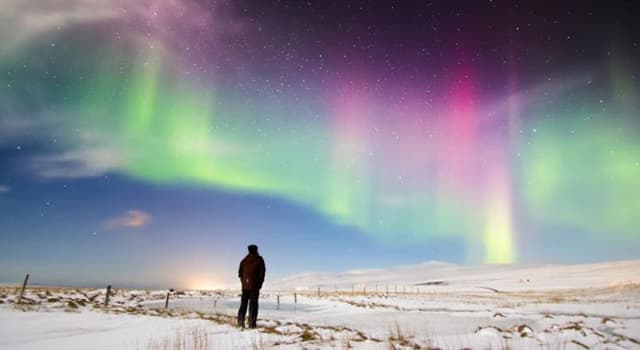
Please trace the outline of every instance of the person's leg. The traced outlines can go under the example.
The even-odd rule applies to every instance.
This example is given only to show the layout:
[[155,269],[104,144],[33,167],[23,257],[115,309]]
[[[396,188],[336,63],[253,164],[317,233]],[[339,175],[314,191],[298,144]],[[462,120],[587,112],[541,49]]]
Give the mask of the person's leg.
[[259,290],[253,290],[250,297],[249,304],[249,327],[251,328],[255,328],[256,326],[258,311],[259,303],[258,305],[259,294]]
[[243,289],[242,292],[240,308],[239,307],[237,322],[238,320],[238,326],[240,327],[244,327],[244,323],[245,317],[247,310],[247,305],[249,301],[250,295],[250,291],[246,290]]

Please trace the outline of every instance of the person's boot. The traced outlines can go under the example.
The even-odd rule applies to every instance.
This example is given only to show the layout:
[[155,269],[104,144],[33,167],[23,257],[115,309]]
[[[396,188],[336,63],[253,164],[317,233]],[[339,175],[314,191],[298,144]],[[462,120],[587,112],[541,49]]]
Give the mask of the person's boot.
[[253,329],[257,328],[256,321],[257,320],[252,317],[249,317],[249,325],[248,327]]
[[245,328],[245,322],[244,318],[238,317],[237,324],[238,327],[241,328]]

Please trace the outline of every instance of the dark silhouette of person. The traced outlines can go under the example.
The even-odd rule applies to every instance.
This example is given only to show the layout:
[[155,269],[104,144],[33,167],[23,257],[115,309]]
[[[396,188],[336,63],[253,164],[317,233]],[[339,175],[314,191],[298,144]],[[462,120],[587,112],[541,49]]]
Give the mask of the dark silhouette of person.
[[259,292],[262,287],[264,281],[266,269],[264,259],[258,253],[258,247],[252,244],[248,246],[248,255],[240,262],[238,274],[242,284],[242,291],[241,302],[238,314],[238,326],[244,328],[245,324],[245,317],[247,310],[247,303],[249,307],[249,328],[256,328],[256,324],[258,313],[258,306]]

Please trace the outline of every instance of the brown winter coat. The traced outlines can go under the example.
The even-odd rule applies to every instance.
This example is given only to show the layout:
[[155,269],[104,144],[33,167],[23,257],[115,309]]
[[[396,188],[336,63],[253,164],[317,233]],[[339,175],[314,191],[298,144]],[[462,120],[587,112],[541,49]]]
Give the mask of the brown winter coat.
[[248,254],[241,262],[239,268],[239,277],[241,280],[243,290],[257,290],[261,289],[263,284],[266,270],[263,258],[257,254]]

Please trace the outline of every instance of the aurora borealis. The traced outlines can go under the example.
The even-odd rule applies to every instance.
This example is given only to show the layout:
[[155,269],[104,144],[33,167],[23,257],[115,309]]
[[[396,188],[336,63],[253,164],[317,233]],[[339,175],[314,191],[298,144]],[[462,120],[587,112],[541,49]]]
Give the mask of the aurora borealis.
[[[218,283],[233,279],[233,267],[249,242],[260,245],[274,274],[418,262],[435,259],[464,263],[568,262],[637,258],[640,247],[640,43],[637,7],[625,2],[552,2],[288,1],[92,0],[5,0],[0,2],[0,226],[0,263],[8,268],[0,276],[8,280],[28,269],[36,271],[44,264],[67,272],[43,272],[44,281],[65,281],[82,273],[75,266],[89,264],[99,281],[104,276],[126,283],[153,283],[193,284],[195,279]],[[191,273],[180,278],[157,277],[159,266]],[[113,261],[138,268],[121,275],[113,271]],[[129,225],[131,212],[146,218],[141,225]],[[80,277],[78,283],[94,283],[93,279]],[[293,259],[305,262],[296,267],[289,266]]]

